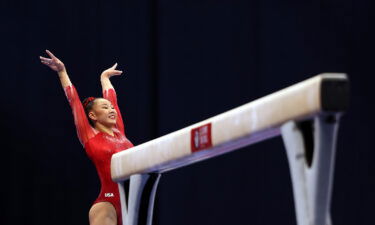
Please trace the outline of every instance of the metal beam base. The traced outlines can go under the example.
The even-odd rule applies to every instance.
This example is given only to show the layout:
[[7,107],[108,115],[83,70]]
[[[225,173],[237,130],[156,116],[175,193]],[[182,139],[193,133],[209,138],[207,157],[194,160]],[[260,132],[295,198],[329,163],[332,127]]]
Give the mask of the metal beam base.
[[308,121],[301,122],[289,121],[281,127],[281,131],[287,154],[291,176],[293,189],[296,216],[298,225],[332,225],[329,211],[330,209],[335,154],[337,134],[340,114],[322,114]]
[[126,189],[124,183],[119,183],[120,197],[121,198],[123,225],[152,225],[154,202],[157,186],[161,176],[161,174],[155,173],[150,174],[138,174],[130,176],[129,199],[127,204],[126,198]]

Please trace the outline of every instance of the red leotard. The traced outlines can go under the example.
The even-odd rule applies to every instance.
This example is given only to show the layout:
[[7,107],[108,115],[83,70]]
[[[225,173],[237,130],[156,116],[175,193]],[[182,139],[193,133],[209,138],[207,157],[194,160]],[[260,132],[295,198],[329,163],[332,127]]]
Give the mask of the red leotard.
[[110,202],[116,209],[118,225],[122,225],[122,221],[120,199],[118,187],[117,183],[113,182],[111,178],[110,165],[112,155],[123,150],[133,147],[133,144],[125,137],[124,127],[122,117],[118,107],[116,94],[114,89],[111,89],[103,91],[103,97],[112,103],[117,112],[117,119],[115,128],[113,128],[114,136],[95,130],[89,123],[75,87],[73,85],[65,88],[65,92],[73,112],[74,120],[76,127],[78,136],[80,141],[84,147],[88,156],[94,163],[98,173],[101,183],[101,190],[99,195],[93,204],[100,202]]

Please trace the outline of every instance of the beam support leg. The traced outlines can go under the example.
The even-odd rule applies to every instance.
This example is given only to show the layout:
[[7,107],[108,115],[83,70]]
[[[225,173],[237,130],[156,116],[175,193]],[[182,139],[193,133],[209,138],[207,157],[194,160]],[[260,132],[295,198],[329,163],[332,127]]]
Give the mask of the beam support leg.
[[126,202],[125,195],[126,190],[123,184],[119,184],[121,201],[122,208],[123,222],[124,225],[152,225],[154,202],[157,186],[161,176],[161,174],[155,173],[149,174],[138,174],[130,176],[129,194],[129,198]]
[[339,114],[322,114],[309,121],[299,122],[291,121],[284,124],[281,128],[282,137],[285,145],[289,164],[293,189],[296,216],[298,225],[332,225],[330,215],[330,208],[335,154],[337,134],[339,121]]

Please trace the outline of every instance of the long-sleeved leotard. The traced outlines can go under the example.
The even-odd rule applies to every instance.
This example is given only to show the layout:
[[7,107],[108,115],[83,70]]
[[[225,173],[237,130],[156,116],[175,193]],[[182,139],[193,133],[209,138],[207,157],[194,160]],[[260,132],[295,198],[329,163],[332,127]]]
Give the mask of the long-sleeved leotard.
[[100,202],[110,202],[115,207],[117,215],[118,224],[122,225],[122,220],[120,200],[119,192],[117,183],[113,182],[111,178],[110,165],[111,158],[113,154],[132,147],[134,145],[125,137],[124,127],[122,117],[118,107],[116,94],[114,89],[104,90],[103,93],[103,97],[111,102],[117,112],[117,118],[115,128],[113,128],[114,136],[95,130],[89,123],[83,107],[80,100],[77,92],[74,86],[69,86],[65,88],[65,92],[73,112],[74,120],[76,127],[78,136],[88,155],[95,165],[101,182],[101,190],[99,195],[93,204]]

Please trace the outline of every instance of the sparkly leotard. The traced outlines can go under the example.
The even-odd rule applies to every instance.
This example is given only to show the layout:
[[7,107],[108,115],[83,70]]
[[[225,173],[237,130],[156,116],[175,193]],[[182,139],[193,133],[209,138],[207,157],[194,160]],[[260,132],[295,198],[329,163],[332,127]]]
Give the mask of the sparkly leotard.
[[80,141],[84,147],[88,156],[94,163],[98,173],[101,183],[101,190],[99,196],[94,202],[94,204],[100,202],[110,202],[116,209],[118,225],[122,225],[122,220],[120,200],[119,192],[117,183],[113,182],[111,178],[110,167],[111,158],[113,154],[132,147],[134,145],[125,137],[124,127],[122,117],[118,107],[116,94],[114,89],[111,89],[103,91],[103,97],[112,103],[118,115],[115,128],[113,128],[114,136],[95,130],[89,123],[83,107],[80,100],[77,92],[74,86],[69,86],[65,88],[65,92],[72,110],[77,131],[78,136]]

